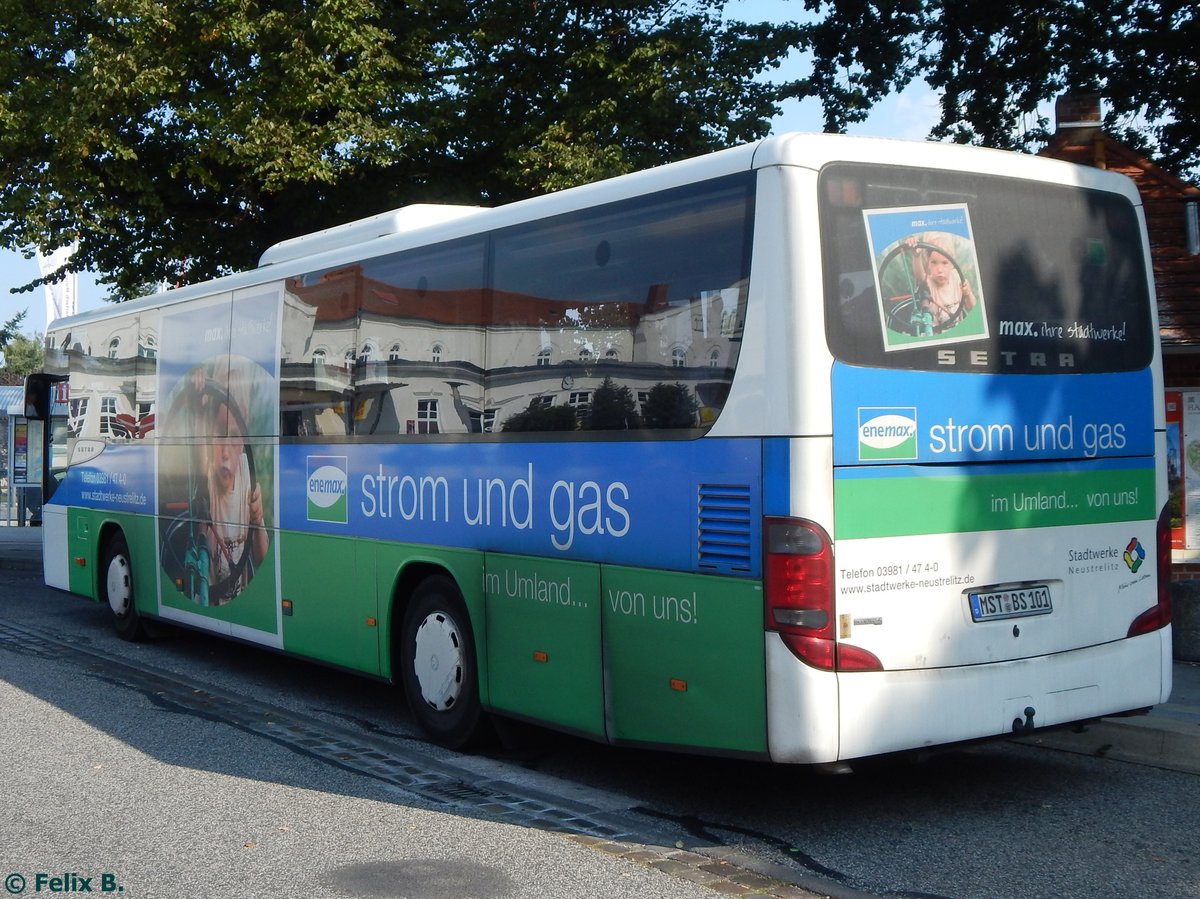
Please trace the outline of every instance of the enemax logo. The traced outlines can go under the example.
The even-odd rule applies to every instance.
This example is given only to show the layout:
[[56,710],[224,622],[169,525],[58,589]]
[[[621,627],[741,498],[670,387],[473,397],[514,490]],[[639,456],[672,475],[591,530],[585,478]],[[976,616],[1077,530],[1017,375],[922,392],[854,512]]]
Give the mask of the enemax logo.
[[916,407],[858,407],[858,456],[860,461],[891,460],[916,460],[918,452]]
[[346,456],[308,456],[307,461],[307,520],[346,524],[348,519],[347,474],[348,466]]

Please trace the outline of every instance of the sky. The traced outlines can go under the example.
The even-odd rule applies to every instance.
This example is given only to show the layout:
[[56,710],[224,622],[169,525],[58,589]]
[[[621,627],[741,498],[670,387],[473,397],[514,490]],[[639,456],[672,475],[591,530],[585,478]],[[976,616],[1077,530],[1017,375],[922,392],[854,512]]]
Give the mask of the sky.
[[[919,140],[925,137],[939,117],[937,95],[926,85],[918,82],[900,94],[887,98],[875,107],[866,121],[848,127],[849,134]],[[11,290],[26,284],[40,275],[35,257],[27,259],[19,252],[0,249],[0,325],[24,309],[28,311],[20,330],[27,335],[42,334],[46,329],[45,298],[43,289],[12,295]],[[725,9],[728,16],[746,21],[783,21],[803,14],[803,4],[784,0],[729,0]],[[785,104],[780,115],[773,120],[771,134],[778,134],[790,131],[821,131],[822,120],[819,102],[814,99]],[[106,292],[90,273],[79,273],[78,278],[78,311],[86,311],[103,306]],[[801,74],[802,61],[797,58],[786,61],[773,75],[777,78],[789,78]]]

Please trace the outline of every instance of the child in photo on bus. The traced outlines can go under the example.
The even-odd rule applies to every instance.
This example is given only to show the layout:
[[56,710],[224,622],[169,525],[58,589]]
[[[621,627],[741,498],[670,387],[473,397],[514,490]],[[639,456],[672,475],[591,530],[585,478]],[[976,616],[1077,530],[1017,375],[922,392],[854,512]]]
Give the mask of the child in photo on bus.
[[960,277],[941,239],[928,234],[923,236],[913,235],[904,240],[904,252],[910,259],[914,277],[919,285],[915,299],[917,308],[931,312],[933,329],[938,330],[957,324],[976,304],[976,299],[968,280]]
[[208,568],[207,596],[192,597],[211,606],[229,602],[245,588],[267,553],[268,541],[260,486],[252,481],[242,425],[245,416],[238,413],[249,404],[238,403],[237,376],[231,370],[228,394],[207,389],[207,372],[201,367],[192,373],[192,390],[209,424],[208,432],[211,436],[203,452],[203,475],[192,503],[193,514],[202,524],[202,538],[207,546]]
[[252,485],[244,440],[237,423],[226,404],[219,404],[215,418],[218,429],[227,429],[227,436],[214,438],[209,446],[210,460],[207,473],[208,500],[211,519],[205,532],[209,542],[210,590],[223,583],[222,596],[210,596],[210,601],[234,598],[247,585],[254,571],[266,555],[268,543],[263,514],[261,490],[258,484]]

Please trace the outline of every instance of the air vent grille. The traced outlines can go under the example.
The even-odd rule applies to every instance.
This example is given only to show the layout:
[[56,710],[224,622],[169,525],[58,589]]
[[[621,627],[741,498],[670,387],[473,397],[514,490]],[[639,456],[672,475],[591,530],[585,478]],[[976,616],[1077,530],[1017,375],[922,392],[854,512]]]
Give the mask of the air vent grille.
[[754,542],[752,537],[751,492],[749,485],[701,484],[698,491],[698,564],[700,568],[722,572],[745,572],[752,569],[752,557]]

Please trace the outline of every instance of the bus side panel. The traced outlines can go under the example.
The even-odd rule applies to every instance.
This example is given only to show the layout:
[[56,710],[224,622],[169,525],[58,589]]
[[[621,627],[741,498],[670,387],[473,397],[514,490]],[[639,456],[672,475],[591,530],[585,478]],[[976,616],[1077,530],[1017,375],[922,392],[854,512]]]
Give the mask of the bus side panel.
[[124,535],[128,548],[133,571],[135,600],[139,614],[155,615],[158,610],[153,586],[157,568],[157,556],[155,545],[154,519],[149,516],[114,513],[110,511],[71,507],[67,514],[68,528],[66,551],[70,560],[82,558],[85,564],[70,564],[70,591],[97,601],[101,599],[100,584],[107,574],[103,569],[105,542],[114,529],[119,529]]
[[601,655],[601,606],[599,569],[598,565],[500,554],[487,554],[484,581],[487,606],[488,672],[492,708],[526,718],[534,718],[577,732],[603,738],[605,733]]
[[[106,523],[111,521],[120,526],[128,544],[135,581],[135,600],[139,615],[154,616],[158,608],[153,589],[154,579],[158,565],[154,517],[146,515],[114,515],[110,513],[96,513],[90,531],[97,536],[102,532]],[[98,553],[103,553],[103,545],[99,545]],[[98,577],[104,577],[105,573],[99,570]],[[98,556],[101,564],[103,559]]]
[[60,544],[45,543],[47,547],[55,545],[58,551],[64,554],[64,563],[80,558],[85,560],[85,565],[69,564],[68,576],[70,592],[96,599],[102,561],[92,528],[95,513],[91,510],[71,506],[67,511],[65,541]]
[[802,663],[792,654],[778,634],[765,633],[765,642],[769,751],[771,760],[778,763],[809,764],[833,762],[839,758],[838,720],[839,712],[838,675],[822,671]]
[[42,530],[42,560],[44,581],[49,586],[65,590],[72,590],[71,582],[72,576],[68,539],[71,511],[64,507],[56,504],[48,504],[43,507]]
[[285,650],[374,675],[379,673],[380,648],[375,570],[374,545],[366,542],[315,535],[281,532],[278,536],[281,557],[287,561],[282,567],[282,598],[291,601],[291,611],[283,615],[283,646]]
[[[839,714],[838,675],[812,667],[799,661],[777,633],[767,632],[765,637],[769,751],[772,762],[810,764],[836,761],[839,757],[838,730]],[[833,521],[832,456],[832,439],[827,435],[792,439],[786,443],[786,470],[774,468],[768,482],[780,484],[785,498],[783,508],[769,511],[827,524]]]
[[609,566],[602,567],[605,692],[610,737],[613,741],[700,747],[711,751],[766,753],[766,711],[761,586],[757,581]]

